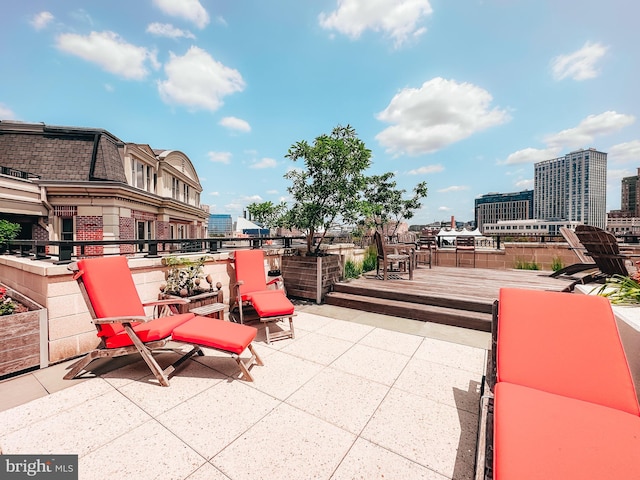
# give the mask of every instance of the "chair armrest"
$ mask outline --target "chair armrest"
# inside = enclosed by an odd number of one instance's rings
[[[190,299],[180,298],[173,298],[169,299],[155,300],[144,302],[142,303],[143,307],[152,306],[172,305],[179,304],[186,304],[190,303]]]
[[[270,279],[266,284],[268,286],[273,284],[279,282],[283,281],[283,277],[281,276],[276,276],[278,277],[274,277],[271,281]]]
[[[95,324],[107,324],[122,323],[120,324],[137,322],[144,323],[153,320],[153,318],[145,316],[120,316],[116,317],[108,317],[92,319]]]

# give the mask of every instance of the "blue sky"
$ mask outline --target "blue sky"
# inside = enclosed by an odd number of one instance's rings
[[[473,219],[474,198],[490,192],[514,192],[533,188],[533,164],[583,147],[609,152],[607,210],[620,208],[620,178],[636,174],[640,161],[639,29],[640,3],[626,0],[314,0],[111,0],[107,2],[26,0],[5,3],[0,20],[0,119],[105,129],[126,142],[145,143],[157,148],[181,150],[193,161],[204,189],[201,200],[215,213],[239,215],[250,202],[287,200],[285,172],[295,165],[284,157],[291,144],[330,132],[334,126],[351,124],[372,153],[371,175],[394,171],[400,187],[409,190],[425,179],[430,193],[411,223]]]

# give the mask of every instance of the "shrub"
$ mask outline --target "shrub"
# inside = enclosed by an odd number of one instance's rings
[[[365,252],[364,257],[362,264],[362,271],[367,272],[375,270],[377,267],[377,251],[375,246],[370,245]]]
[[[20,224],[11,222],[7,220],[2,219],[0,222],[0,246],[7,246],[10,241],[16,238],[19,233],[21,228]]]
[[[524,260],[520,259],[517,259],[514,267],[515,269],[532,270],[540,270],[540,268],[539,264],[534,261],[529,262],[529,261]]]
[[[358,278],[362,273],[362,263],[354,261],[350,259],[345,261],[344,276],[346,279],[353,278]]]
[[[558,257],[554,257],[552,261],[552,270],[555,272],[561,270],[564,266],[562,260]]]

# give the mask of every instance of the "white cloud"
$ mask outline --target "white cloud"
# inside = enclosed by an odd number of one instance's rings
[[[509,121],[510,117],[506,111],[495,107],[491,109],[492,96],[485,90],[469,83],[462,83],[437,77],[424,83],[420,88],[405,88],[395,95],[385,110],[376,115],[376,119],[392,124],[375,137],[386,149],[387,153],[416,155],[434,152],[448,145],[461,140],[477,132]]]
[[[510,165],[528,163],[534,163],[555,158],[559,155],[561,149],[557,148],[538,149],[532,148],[526,148],[510,154],[504,162],[499,162],[499,164],[505,164]]]
[[[250,132],[251,128],[250,124],[246,121],[242,119],[235,117],[225,117],[220,120],[219,125],[229,129],[244,132]]]
[[[608,48],[599,43],[593,43],[587,42],[581,49],[567,55],[561,55],[554,58],[551,63],[552,73],[555,80],[562,80],[568,77],[578,81],[594,78],[598,76],[599,72],[596,67],[596,63],[606,54]]]
[[[414,38],[425,32],[426,28],[417,25],[433,12],[429,0],[338,0],[336,10],[328,14],[322,12],[319,16],[319,22],[322,27],[329,30],[335,30],[356,40],[365,30],[369,29],[378,32],[382,31],[385,35],[393,39],[396,47],[400,46],[410,38]]]
[[[0,120],[16,120],[17,118],[13,111],[5,105],[1,103],[0,104]]]
[[[608,159],[616,162],[617,163],[640,162],[640,140],[635,140],[615,145],[608,149]]]
[[[571,148],[588,147],[595,137],[612,133],[635,122],[635,117],[631,115],[621,114],[614,111],[608,111],[601,114],[595,115],[590,115],[580,122],[577,127],[564,130],[556,134],[549,135],[544,138],[545,143],[550,147],[564,147]]]
[[[451,207],[441,206],[439,208],[438,206],[438,211],[443,212],[447,212],[451,211]]]
[[[444,167],[440,164],[433,165],[423,166],[416,169],[411,170],[407,173],[410,175],[424,175],[434,173],[438,173],[444,171]]]
[[[231,152],[219,152],[211,151],[207,154],[208,156],[210,161],[217,163],[229,164],[232,156]]]
[[[158,83],[158,88],[161,98],[167,103],[184,105],[193,109],[204,109],[215,111],[223,104],[222,98],[227,95],[244,90],[245,83],[241,75],[237,70],[230,68],[215,60],[205,51],[193,45],[184,56],[179,56],[171,52],[169,61],[165,65],[166,80]]]
[[[515,184],[516,187],[526,190],[527,189],[533,189],[534,185],[534,179],[522,179],[524,180],[517,181]]]
[[[277,161],[274,159],[265,157],[260,160],[255,162],[250,165],[250,168],[257,169],[273,168],[277,166]]]
[[[220,193],[216,191],[212,191],[214,192],[210,192],[209,195],[213,196],[217,196],[216,197],[220,195]]]
[[[165,24],[155,22],[157,23],[152,23],[147,26],[146,32],[158,36],[172,38],[187,38],[194,39],[196,38],[194,34],[187,30],[184,30],[177,28],[170,24]]]
[[[177,17],[191,22],[202,30],[210,21],[209,15],[202,5],[200,4],[199,0],[153,0],[154,4],[167,15]]]
[[[43,11],[35,15],[34,15],[30,21],[30,25],[31,24],[35,30],[41,30],[45,28],[54,18],[53,14],[47,11]]]
[[[127,79],[141,80],[145,78],[149,72],[146,66],[147,62],[151,63],[152,67],[156,68],[158,64],[155,53],[143,47],[138,47],[123,40],[118,34],[108,31],[102,32],[92,32],[87,36],[75,34],[61,34],[56,39],[56,48],[98,65],[104,70]]]
[[[453,185],[455,186],[452,186],[437,190],[440,193],[458,192],[461,191],[469,190],[469,186],[459,186]]]

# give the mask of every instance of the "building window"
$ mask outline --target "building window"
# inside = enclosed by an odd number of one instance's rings
[[[152,240],[153,225],[153,221],[136,221],[136,225],[137,237],[138,240]],[[137,247],[139,251],[148,251],[148,244],[141,244]]]
[[[172,178],[172,198],[176,200],[179,200],[179,182],[177,178],[173,177]]]

